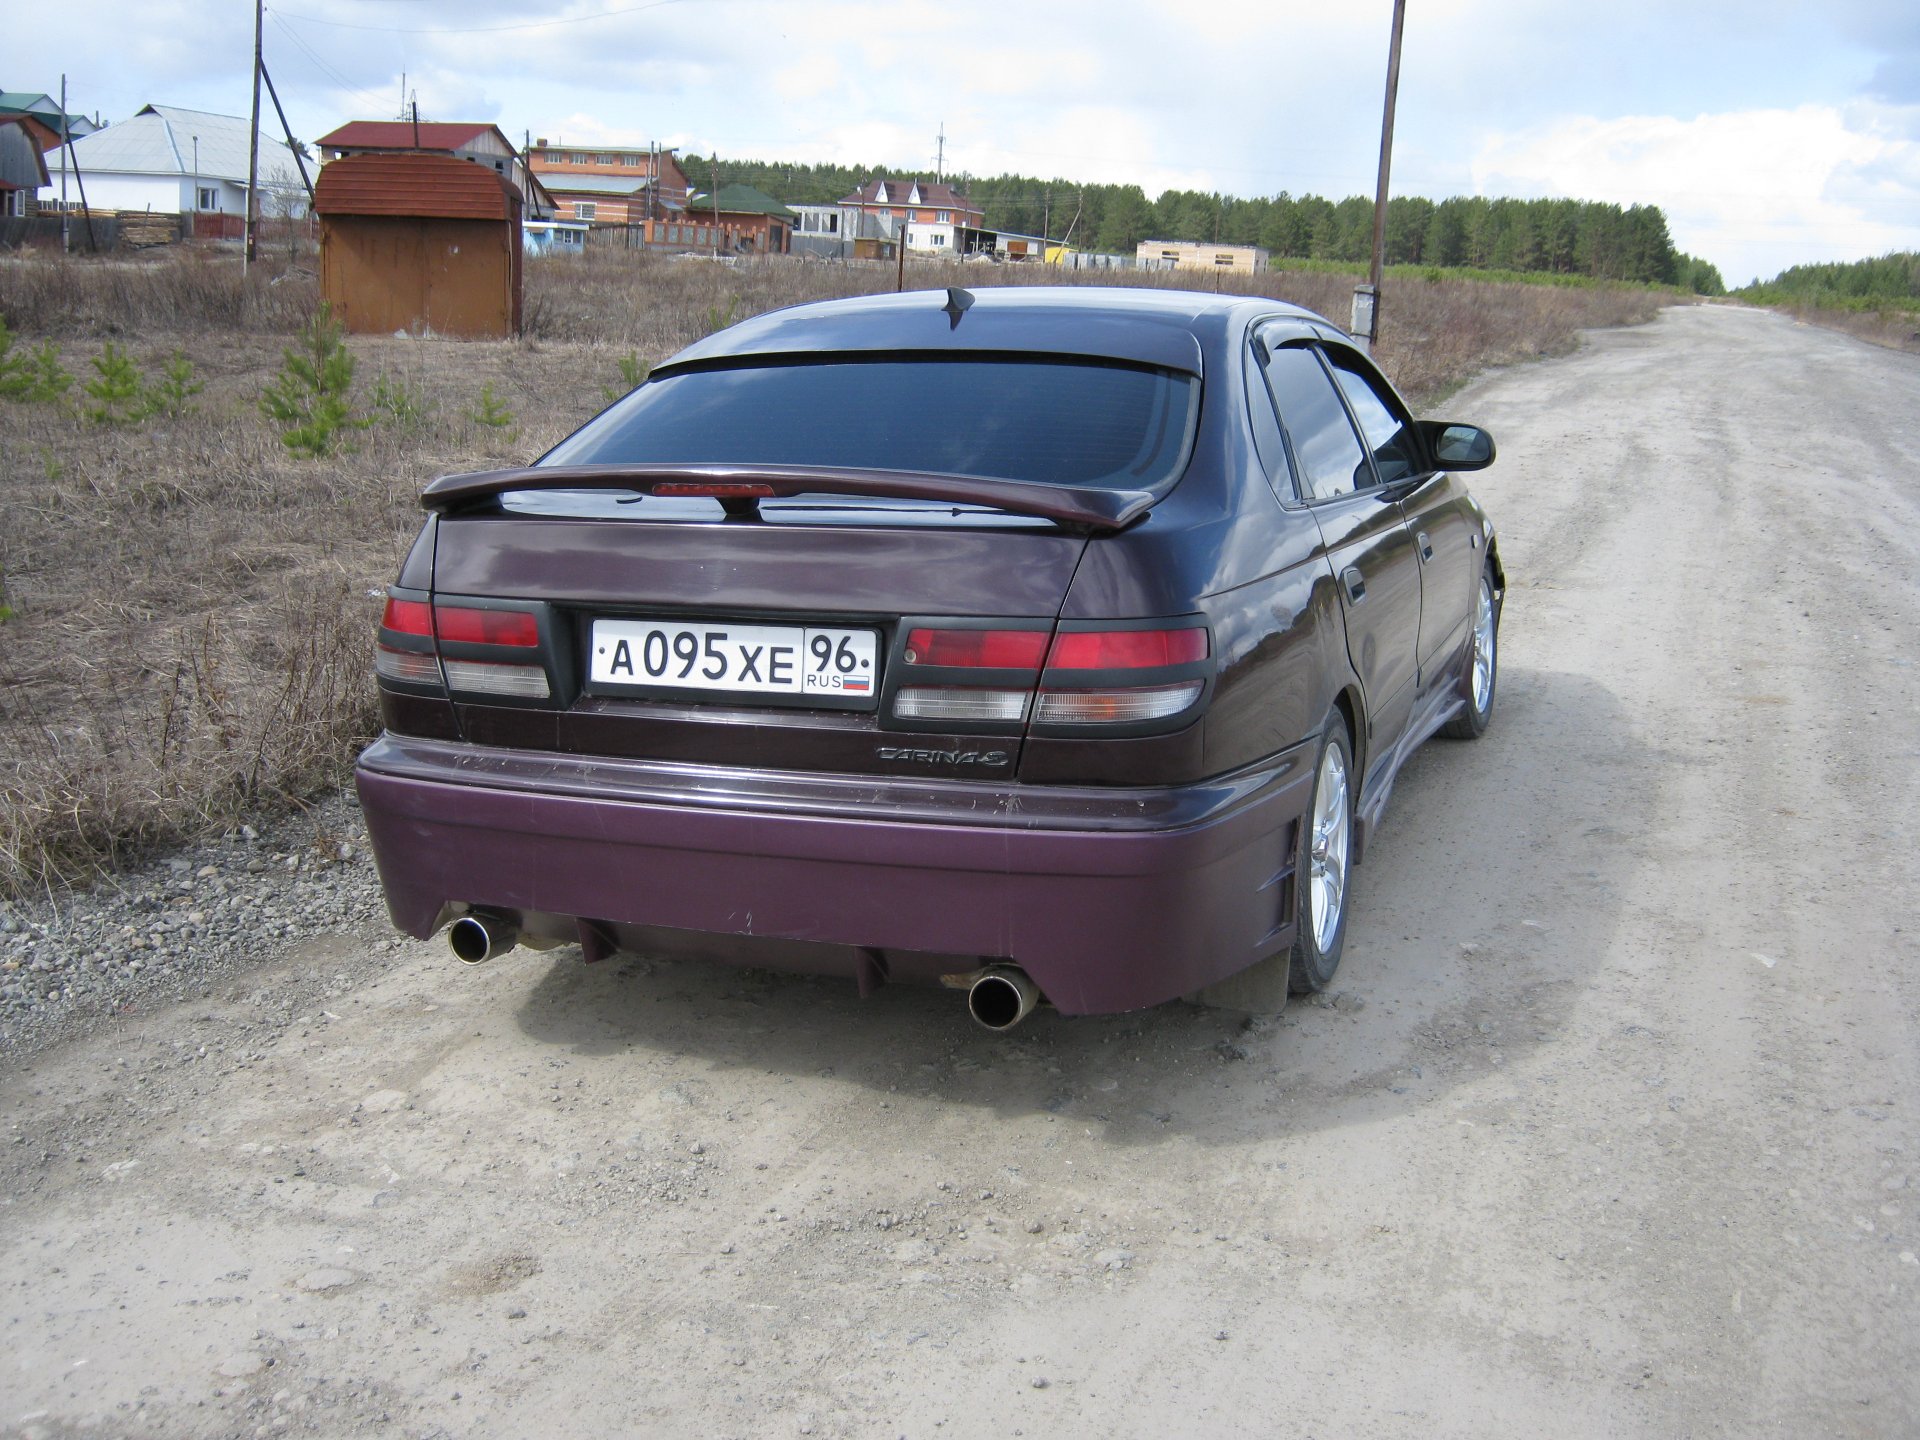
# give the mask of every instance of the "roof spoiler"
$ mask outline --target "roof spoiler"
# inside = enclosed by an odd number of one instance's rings
[[[485,503],[504,492],[534,490],[625,489],[642,493],[699,494],[702,487],[716,487],[715,495],[764,497],[833,494],[921,500],[988,507],[1013,514],[1039,517],[1070,527],[1092,531],[1118,531],[1140,518],[1171,489],[1172,481],[1150,490],[1064,486],[1007,479],[827,467],[643,464],[532,467],[445,475],[427,484],[420,497],[424,509],[449,514]]]

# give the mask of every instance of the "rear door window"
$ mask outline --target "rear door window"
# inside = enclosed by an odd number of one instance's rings
[[[1141,489],[1174,478],[1185,466],[1197,418],[1199,381],[1190,375],[1137,365],[1027,356],[908,357],[892,356],[793,362],[764,360],[673,373],[648,382],[542,458],[543,466],[633,463],[783,465],[950,474],[1078,486]]]
[[[1281,420],[1290,439],[1304,497],[1310,500],[1329,499],[1376,484],[1371,464],[1325,365],[1310,346],[1289,346],[1272,351],[1265,371]]]

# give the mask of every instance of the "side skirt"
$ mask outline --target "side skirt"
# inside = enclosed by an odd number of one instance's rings
[[[1391,789],[1402,766],[1421,744],[1464,710],[1467,703],[1464,692],[1468,647],[1464,642],[1452,660],[1436,672],[1437,683],[1429,686],[1416,701],[1412,718],[1384,764],[1378,768],[1356,805],[1353,864],[1363,863],[1371,836],[1382,821]]]

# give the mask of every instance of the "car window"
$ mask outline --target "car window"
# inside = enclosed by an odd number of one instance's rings
[[[1138,488],[1168,480],[1184,466],[1197,420],[1199,383],[1188,375],[1132,364],[1010,356],[893,356],[726,365],[671,374],[651,380],[543,457],[545,465],[642,463],[786,465],[924,472],[1096,487]]]
[[[1291,441],[1303,493],[1309,499],[1328,499],[1375,484],[1372,470],[1346,410],[1324,365],[1311,348],[1296,346],[1274,350],[1265,370],[1281,420]]]
[[[1271,395],[1263,377],[1260,356],[1264,352],[1249,344],[1246,359],[1246,376],[1250,417],[1256,450],[1267,477],[1277,496],[1289,504],[1299,498]]]
[[[1326,352],[1335,377],[1347,399],[1371,453],[1381,481],[1386,484],[1425,469],[1412,421],[1404,415],[1389,393],[1374,378],[1362,372],[1356,359],[1337,350]]]

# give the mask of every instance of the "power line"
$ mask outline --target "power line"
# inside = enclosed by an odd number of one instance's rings
[[[364,102],[371,101],[376,109],[388,103],[386,99],[378,97],[375,93],[354,85],[318,55],[297,33],[284,23],[278,13],[270,9],[266,13],[273,19],[277,29],[301,51],[315,68],[331,79],[347,94]]]
[[[579,24],[662,8],[669,5],[693,3],[693,0],[650,0],[646,3],[586,15],[490,26],[430,27],[398,27],[341,21],[293,12],[275,12],[293,20],[336,28],[396,34],[433,35],[474,35],[544,29],[558,26]]]

